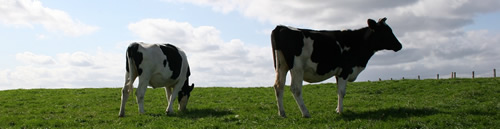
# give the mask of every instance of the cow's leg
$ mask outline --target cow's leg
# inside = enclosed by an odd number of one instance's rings
[[[132,78],[134,79],[130,79],[129,77],[129,73],[127,72],[125,76],[125,83],[123,88],[122,89],[121,104],[120,108],[119,117],[123,117],[125,114],[125,109],[126,103],[130,94],[133,90],[133,83],[136,77],[135,74]]]
[[[276,78],[274,86],[275,93],[277,102],[278,110],[278,114],[283,117],[286,117],[285,111],[283,105],[283,94],[286,80],[286,76],[288,71],[286,68],[278,68],[276,71]]]
[[[299,107],[302,113],[302,116],[309,119],[310,115],[304,103],[302,96],[302,83],[304,74],[302,70],[303,69],[292,69],[291,72],[292,79],[291,84],[291,92],[292,92],[297,104]]]
[[[168,114],[172,114],[174,113],[173,111],[173,107],[175,100],[178,95],[179,91],[181,90],[184,83],[183,82],[185,81],[180,81],[174,85],[173,92],[172,92],[170,97],[168,101],[169,101],[168,104],[166,111],[167,116]]]
[[[167,100],[167,104],[170,100],[170,98],[172,94],[172,88],[168,87],[165,87],[166,94]]]
[[[343,99],[346,93],[346,90],[347,80],[346,80],[341,77],[336,77],[337,83],[338,100],[338,104],[336,110],[337,113],[341,114],[343,110]]]
[[[144,108],[144,99],[145,93],[148,85],[149,80],[141,80],[141,76],[139,79],[139,83],[138,87],[136,91],[136,97],[138,105],[139,112],[140,114],[144,114],[145,113]]]

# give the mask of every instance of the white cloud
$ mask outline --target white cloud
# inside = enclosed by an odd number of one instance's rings
[[[76,52],[72,53],[68,53],[60,54],[59,53],[58,58],[65,62],[60,62],[73,66],[92,66],[94,62],[93,59],[94,57],[86,53],[82,52]]]
[[[52,57],[44,55],[36,55],[30,52],[22,52],[24,53],[20,53],[16,54],[16,59],[24,63],[31,64],[40,64],[44,65],[49,64],[53,64],[55,63]]]
[[[60,10],[48,8],[43,6],[42,2],[35,0],[0,0],[1,5],[0,6],[0,22],[4,24],[11,25],[18,27],[28,27],[33,28],[35,24],[40,24],[46,29],[50,31],[60,31],[67,35],[74,36],[78,36],[92,33],[98,29],[98,27],[94,26],[87,25],[79,21],[72,18],[65,12]]]
[[[323,29],[341,29],[355,27],[366,26],[365,21],[369,18],[375,18],[388,17],[390,23],[396,24],[397,28],[403,27],[407,27],[409,32],[412,29],[433,29],[430,27],[437,27],[436,30],[441,26],[448,27],[460,27],[464,25],[472,23],[472,18],[479,13],[486,13],[499,10],[500,1],[496,0],[481,0],[477,1],[467,0],[442,0],[438,1],[432,0],[399,0],[401,1],[385,0],[370,1],[362,0],[337,1],[319,0],[312,0],[308,1],[296,0],[284,0],[280,1],[260,0],[253,0],[249,1],[241,0],[179,0],[182,2],[211,7],[214,11],[225,13],[233,11],[239,12],[245,16],[274,24],[288,24]]]
[[[223,41],[220,37],[220,31],[211,26],[204,26],[194,27],[188,23],[174,21],[166,19],[145,19],[129,25],[129,29],[137,35],[143,40],[150,43],[171,43],[186,51],[189,60],[192,73],[191,81],[196,85],[203,86],[268,86],[272,84],[274,75],[272,63],[271,47],[261,47],[249,45],[238,39],[233,39],[229,41]]]
[[[110,53],[99,50],[94,53],[75,52],[71,53],[60,53],[54,56],[50,56],[25,52],[16,54],[16,59],[24,63],[12,69],[6,69],[0,70],[0,90],[5,89],[17,89],[21,88],[25,89],[32,88],[81,88],[104,87],[121,87],[124,82],[125,66],[125,57],[124,53]]]
[[[42,34],[37,34],[36,37],[36,39],[41,40],[49,39],[48,38],[46,35]]]

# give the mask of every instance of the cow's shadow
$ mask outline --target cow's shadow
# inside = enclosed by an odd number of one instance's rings
[[[195,119],[196,119],[208,117],[221,117],[226,115],[235,114],[231,111],[222,109],[211,109],[208,108],[204,109],[189,109],[188,111],[180,112],[176,112],[175,114],[167,115],[170,116],[182,118]],[[149,114],[150,116],[157,117],[165,115],[166,114]]]
[[[435,114],[442,113],[442,112],[436,109],[432,108],[419,108],[399,107],[393,107],[389,108],[360,112],[353,112],[348,110],[348,111],[343,113],[341,118],[345,120],[365,119],[380,120],[394,119],[395,118],[397,119],[406,118],[418,116],[427,116]]]

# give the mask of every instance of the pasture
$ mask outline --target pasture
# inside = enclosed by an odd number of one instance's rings
[[[290,92],[289,87],[285,88],[284,105],[288,118],[282,118],[278,115],[273,87],[253,88],[195,88],[192,93],[187,112],[177,112],[177,100],[175,106],[175,114],[168,116],[164,114],[167,104],[164,89],[148,89],[145,96],[145,106],[146,114],[139,115],[134,93],[128,100],[125,117],[119,119],[120,98],[121,88],[83,89],[40,89],[0,91],[0,128],[163,128],[497,128],[500,124],[500,78],[488,78],[429,80],[403,80],[349,83],[344,101],[344,114],[340,115],[335,113],[337,100],[336,85],[330,83],[309,85],[303,87],[303,98],[313,118],[302,118],[299,110]]]

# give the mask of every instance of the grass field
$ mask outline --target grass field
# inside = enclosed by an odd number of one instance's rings
[[[138,114],[135,96],[131,97],[127,104],[126,117],[122,118],[118,117],[121,89],[115,88],[91,89],[41,89],[0,91],[0,128],[143,128],[496,128],[500,127],[500,78],[478,78],[474,79],[426,80],[405,80],[349,83],[347,87],[347,94],[344,100],[344,114],[340,115],[335,113],[337,96],[335,84],[326,84],[308,85],[303,87],[304,100],[313,118],[302,118],[299,110],[288,88],[285,90],[284,103],[288,118],[282,118],[278,116],[274,91],[271,87],[259,88],[194,88],[188,107],[189,111],[180,113],[176,110],[176,114],[168,116],[164,114],[166,106],[165,93],[163,89],[148,89],[145,98],[145,104],[146,114]]]

